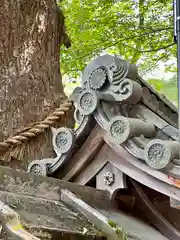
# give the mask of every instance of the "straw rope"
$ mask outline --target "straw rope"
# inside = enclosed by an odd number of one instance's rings
[[[34,126],[27,130],[25,130],[18,134],[14,136],[10,137],[6,140],[4,142],[0,142],[0,150],[4,151],[9,149],[18,145],[22,145],[25,141],[29,141],[30,139],[35,137],[39,135],[45,131],[45,130],[50,128],[53,124],[68,112],[71,110],[72,106],[72,102],[68,100],[60,105],[60,107],[55,110],[52,114],[42,121],[38,123]]]

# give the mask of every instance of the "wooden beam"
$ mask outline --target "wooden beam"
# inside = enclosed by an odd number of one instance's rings
[[[7,205],[0,201],[0,215],[1,223],[3,223],[5,230],[4,235],[11,235],[8,237],[12,237],[12,239],[21,240],[19,239],[26,240],[40,240],[40,238],[38,238],[33,235],[27,231],[25,229],[22,225],[20,221],[20,217],[17,212],[16,212],[11,208]],[[4,240],[8,236],[1,236]],[[1,234],[3,235],[3,233]]]
[[[98,126],[94,128],[94,129],[78,152],[73,156],[67,165],[66,167],[65,165],[64,172],[66,173],[62,179],[66,181],[70,181],[74,179],[88,164],[92,161],[97,154],[101,148],[104,142],[102,135],[103,135],[103,130]]]
[[[107,151],[109,147],[107,144],[104,144],[99,152],[91,163],[74,179],[74,182],[78,184],[83,185],[87,184],[104,166],[108,161],[109,156],[108,155],[108,151]]]
[[[92,238],[99,235],[99,230],[94,227],[87,219],[74,208],[69,208],[66,204],[61,201],[54,201],[41,198],[37,198],[25,195],[15,194],[0,191],[0,217],[4,218],[5,229],[9,228],[8,229],[12,235],[17,235],[20,237],[16,240],[36,240],[49,239],[53,240],[58,239],[64,239],[68,240],[68,238],[63,238],[62,236],[64,233],[71,238],[73,235],[78,237],[83,234],[83,228],[89,229],[87,235],[91,236]],[[37,236],[38,238],[33,239],[28,236],[31,234]],[[9,207],[11,205],[12,209]]]
[[[154,190],[160,192],[165,195],[171,197],[175,199],[180,200],[180,188],[175,187],[170,181],[168,182],[163,181],[163,179],[160,179],[159,175],[155,175],[150,174],[150,170],[145,171],[145,170],[147,166],[146,164],[140,161],[130,154],[122,147],[111,143],[111,144],[110,148],[111,156],[109,161],[117,168],[133,179]],[[144,164],[144,171],[137,165],[134,163],[138,160],[139,164]]]
[[[74,209],[75,209],[82,214],[93,224],[99,229],[101,230],[103,234],[107,237],[108,240],[125,240],[126,238],[126,236],[122,228],[117,225],[113,226],[111,226],[111,224],[110,220],[103,215],[98,211],[87,204],[70,192],[66,190],[62,191],[62,196],[61,200],[69,205]]]

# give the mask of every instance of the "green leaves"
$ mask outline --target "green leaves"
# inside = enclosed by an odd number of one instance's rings
[[[61,65],[62,70],[69,75],[76,76],[82,71],[86,64],[94,57],[105,51],[120,55],[134,63],[137,63],[139,59],[146,59],[139,65],[143,67],[148,61],[151,66],[155,67],[159,60],[166,60],[175,55],[176,51],[173,42],[173,22],[172,1],[170,0],[163,1],[153,0],[140,0],[136,1],[132,0],[123,1],[103,0],[70,0],[62,0],[62,6],[65,16],[67,30],[72,40],[72,46],[69,50],[62,48]]]
[[[134,63],[138,64],[140,71],[144,71],[153,70],[160,61],[166,61],[176,56],[176,47],[173,41],[173,17],[172,0],[128,0],[124,1],[110,0],[63,0],[61,4],[65,15],[65,20],[68,34],[70,35],[72,42],[72,47],[68,49],[62,48],[61,53],[61,69],[63,73],[68,75],[68,76],[77,78],[88,62],[98,55],[104,53],[108,53],[120,55],[124,58]],[[177,102],[177,96],[176,77],[168,82],[164,81],[151,79],[149,83],[155,87],[159,91],[165,94],[170,99]],[[176,72],[176,66],[168,64],[166,67],[166,71]]]
[[[148,82],[151,86],[153,86],[156,90],[160,92],[164,90],[163,89],[165,88],[166,83],[164,81],[156,79],[149,79]]]
[[[176,105],[177,105],[178,98],[177,81],[177,77],[175,74],[174,77],[169,80],[169,81],[153,79],[149,80],[148,83],[152,86],[159,92],[163,94],[166,98],[170,100]]]

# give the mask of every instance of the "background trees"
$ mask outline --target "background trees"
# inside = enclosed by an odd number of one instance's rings
[[[153,71],[161,60],[165,62],[176,57],[176,47],[173,40],[173,15],[172,0],[128,0],[124,1],[112,0],[62,0],[62,6],[65,16],[67,29],[72,41],[72,47],[68,50],[64,48],[61,54],[61,64],[62,72],[70,76],[77,77],[89,61],[96,56],[104,52],[108,52],[112,54],[119,54],[124,58],[134,63],[138,64],[141,74],[146,74],[147,71]],[[165,82],[164,86],[161,91],[171,91],[176,85],[176,75],[169,83]],[[168,64],[167,71],[172,71],[176,72],[176,65],[172,64]],[[170,95],[167,96],[176,101],[176,90]],[[156,87],[157,83],[153,82],[151,78],[151,84]],[[166,84],[169,90],[164,90]]]

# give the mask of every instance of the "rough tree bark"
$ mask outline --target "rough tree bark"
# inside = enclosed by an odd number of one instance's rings
[[[62,43],[64,34],[64,25],[63,15],[57,12],[57,8],[55,0],[1,0],[0,3],[0,125],[1,129],[0,134],[0,142],[15,134],[20,129],[43,119],[60,104],[65,97],[61,80],[59,65],[59,53],[60,43]],[[43,155],[41,151],[39,158]]]

